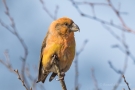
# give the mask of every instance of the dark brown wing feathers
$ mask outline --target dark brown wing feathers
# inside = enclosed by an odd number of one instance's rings
[[[41,49],[40,57],[39,66],[38,78],[37,83],[41,81],[42,81],[43,84],[45,80],[49,73],[50,72],[46,72],[43,67],[42,62],[42,56],[43,58],[42,52],[43,50],[46,46],[46,40],[48,35],[48,31],[47,34],[44,40],[43,41]]]
[[[58,73],[52,73],[52,75],[50,77],[49,81],[52,81],[55,77],[57,74]]]

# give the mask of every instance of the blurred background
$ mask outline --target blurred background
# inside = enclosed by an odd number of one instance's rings
[[[124,74],[126,79],[130,86],[131,90],[135,90],[135,29],[135,1],[133,0],[80,0],[76,1],[70,0],[56,0],[58,1],[44,0],[42,3],[42,0],[6,0],[6,2],[9,9],[10,15],[14,20],[15,26],[18,34],[23,40],[26,45],[28,50],[28,54],[25,67],[29,70],[30,75],[24,72],[25,76],[30,87],[34,90],[44,90],[43,87],[47,90],[62,90],[59,82],[55,80],[51,82],[48,81],[49,75],[44,84],[38,83],[33,85],[34,80],[37,80],[37,67],[38,67],[41,45],[50,24],[54,19],[66,16],[72,19],[80,28],[80,32],[75,32],[76,46],[77,53],[83,47],[83,51],[79,55],[77,60],[78,62],[78,70],[79,70],[77,86],[75,86],[75,63],[73,63],[70,69],[66,74],[65,78],[65,82],[68,90],[75,90],[75,87],[79,87],[79,90],[121,90],[124,88],[127,90],[129,89],[120,74]],[[13,69],[17,69],[21,74],[22,66],[22,61],[20,57],[24,55],[24,49],[21,44],[17,37],[4,27],[2,23],[3,23],[9,27],[13,30],[15,29],[11,25],[12,23],[8,16],[5,13],[6,9],[4,3],[5,0],[0,0],[0,23],[1,21],[0,28],[0,60],[6,63],[6,65],[0,63],[0,90],[10,90],[8,89],[17,90],[25,90],[21,82],[17,79],[18,75],[8,69],[10,68],[6,66],[9,62],[5,57],[5,51],[9,55],[10,63]],[[87,40],[88,41],[84,47],[84,42]],[[94,70],[94,72],[91,72],[91,69]],[[119,85],[116,83],[120,81]],[[32,79],[29,78],[31,75]],[[115,85],[118,86],[116,89]]]

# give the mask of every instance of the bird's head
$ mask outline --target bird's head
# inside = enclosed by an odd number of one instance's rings
[[[61,17],[63,18],[60,18],[54,21],[51,25],[50,31],[58,34],[63,36],[68,35],[72,33],[72,34],[77,31],[79,31],[79,27],[74,23],[72,19],[65,17]]]

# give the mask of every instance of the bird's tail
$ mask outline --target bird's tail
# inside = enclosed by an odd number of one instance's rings
[[[47,77],[50,72],[47,72],[42,69],[39,70],[39,71],[37,83],[41,81],[43,83],[44,83]]]
[[[55,77],[57,74],[58,73],[52,73],[52,75],[50,77],[49,81],[52,81]]]

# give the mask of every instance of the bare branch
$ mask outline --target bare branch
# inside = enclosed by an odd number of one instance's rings
[[[27,75],[32,84],[32,86],[33,90],[36,90],[36,85],[37,77],[34,78],[31,74],[29,68],[30,67],[26,67],[25,72],[26,70],[26,75]],[[44,90],[43,88],[45,87],[42,86],[41,88]]]
[[[81,16],[94,20],[100,22],[102,24],[108,25],[116,28],[120,30],[125,30],[123,31],[129,32],[135,34],[135,30],[130,29],[125,23],[122,22],[124,22],[122,18],[119,13],[121,13],[117,11],[119,10],[114,9],[112,3],[110,3],[110,0],[108,0],[109,3],[108,4],[104,3],[90,3],[86,2],[80,3],[81,2],[77,3],[79,2],[76,3],[74,0],[70,0],[73,5]],[[123,27],[123,28],[113,23],[106,21],[95,16],[92,16],[84,13],[80,10],[78,5],[80,5],[81,4],[86,4],[94,6],[95,5],[99,5],[110,6],[113,10],[116,14],[117,12],[117,16],[122,23]]]
[[[19,70],[14,70],[14,72],[18,75],[18,79],[22,82],[22,85],[26,88],[24,89],[29,90],[26,85],[24,81],[21,77],[18,71]],[[32,90],[31,88],[30,90]]]
[[[15,24],[13,18],[10,16],[9,9],[6,3],[6,0],[3,0],[4,5],[6,10],[5,13],[8,17],[11,22],[11,26],[14,30],[15,28]]]
[[[85,47],[88,42],[87,38],[86,40],[84,40],[83,44],[79,51],[77,52],[76,53],[77,56],[83,51]]]
[[[121,83],[122,79],[121,74],[122,76],[125,72],[127,67],[128,58],[129,54],[128,46],[125,41],[125,35],[123,30],[122,37],[123,38],[121,38],[113,32],[110,28],[105,28],[108,30],[109,30],[112,35],[119,41],[121,42],[124,47],[126,51],[124,52],[126,56],[125,55],[125,60],[122,72],[121,70],[118,70],[115,68],[114,67],[109,60],[109,64],[110,66],[116,73],[120,74],[120,76],[118,80],[113,89],[114,90],[116,90],[120,83]],[[115,47],[118,47],[118,45],[115,45]],[[123,51],[125,50],[120,49]],[[112,31],[110,31],[110,30],[111,30]],[[114,46],[113,45],[113,47],[114,47]]]
[[[55,54],[52,59],[53,62],[55,66],[55,68],[57,72],[57,74],[59,78],[61,84],[62,90],[67,90],[66,85],[64,80],[60,79],[61,77],[61,72],[60,71],[58,62],[57,57]]]
[[[116,45],[113,45],[112,48],[117,48],[124,53],[128,54],[129,56],[134,62],[135,63],[135,58],[129,49],[128,49],[128,45],[125,43],[125,35],[124,34],[122,34],[122,38],[120,38],[117,34],[113,32],[113,30],[111,28],[107,27],[106,25],[102,24],[104,28],[108,31],[109,31],[109,32],[113,37],[116,38],[119,42],[121,42],[124,47],[124,48],[123,48],[120,46],[116,44]],[[124,49],[124,48],[126,48]],[[124,32],[123,32],[124,33]],[[126,49],[126,50],[125,49]]]
[[[52,15],[46,7],[44,2],[45,1],[41,0],[40,1],[43,7],[43,9],[50,17],[51,18],[54,20],[58,19],[57,18],[57,15],[59,7],[58,4],[56,7],[54,13],[54,15]]]
[[[9,29],[11,28],[5,24],[2,20],[0,20],[0,24],[5,28],[7,29],[5,30],[7,30],[13,34],[15,33],[11,30],[13,29]]]
[[[25,56],[21,57],[22,61],[22,68],[21,73],[22,77],[25,81],[28,86],[29,86],[27,80],[26,80],[24,72],[26,71],[24,71],[25,69],[25,63],[28,55],[28,51],[27,47],[25,43],[21,37],[18,33],[16,28],[14,20],[11,16],[9,10],[9,9],[6,3],[6,0],[3,0],[4,6],[6,10],[5,13],[9,19],[11,23],[11,25],[9,25],[13,28],[11,30],[10,27],[1,21],[0,22],[1,25],[5,28],[7,28],[5,29],[9,31],[14,35],[15,35],[21,44],[24,50],[24,55]]]
[[[117,70],[112,64],[111,61],[108,61],[108,65],[109,64],[111,69],[113,69],[116,73],[121,74],[122,74],[122,71],[121,70]]]
[[[128,55],[134,62],[135,64],[135,58],[131,52],[129,51],[124,50],[124,48],[120,47],[122,46],[116,45],[111,46],[114,48],[118,48],[121,52],[125,53],[129,54]]]
[[[95,90],[102,90],[98,87],[98,83],[95,77],[94,73],[94,69],[93,68],[91,69],[92,77],[95,87]]]
[[[129,32],[131,32],[135,34],[135,31],[130,29],[125,23],[123,19],[120,15],[119,9],[118,11],[113,5],[111,1],[112,0],[107,0],[109,5],[115,13],[122,24],[125,29]]]
[[[57,4],[54,12],[54,20],[58,19],[57,18],[58,10],[59,10],[59,6]]]
[[[1,63],[5,66],[12,72],[14,72],[14,70],[10,62],[9,57],[7,49],[4,53],[6,61],[5,59],[5,61],[0,59],[0,63]]]
[[[121,70],[118,70],[115,68],[114,67],[109,60],[109,64],[110,66],[116,73],[120,74],[120,76],[117,82],[113,88],[113,90],[116,90],[121,82],[122,80],[122,75],[126,72],[128,59],[128,55],[126,53],[124,65],[123,68],[122,72]]]
[[[86,44],[87,44],[88,40],[86,39],[83,44],[80,50],[77,52],[76,53],[75,62],[74,60],[75,66],[75,83],[74,81],[75,85],[75,90],[79,90],[78,78],[79,74],[78,65],[78,58],[80,54],[84,49]]]
[[[78,5],[95,5],[93,6],[98,5],[109,6],[108,4],[104,3],[95,3],[84,1],[85,2],[81,2],[73,1]]]
[[[125,76],[123,74],[122,76],[124,80],[124,81],[128,87],[129,90],[131,90],[127,81],[126,80]]]

